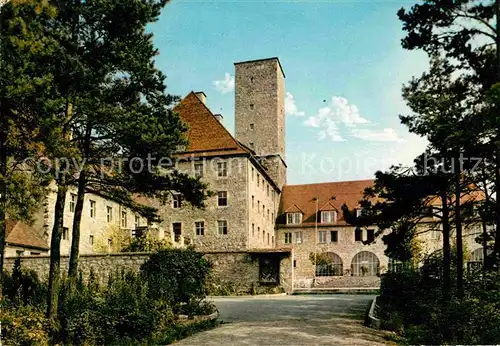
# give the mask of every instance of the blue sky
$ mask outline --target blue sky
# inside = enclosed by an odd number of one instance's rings
[[[208,105],[214,113],[223,113],[225,126],[234,134],[234,94],[233,90],[234,62],[278,56],[286,74],[287,110],[286,132],[288,175],[288,184],[295,184],[372,178],[375,171],[399,163],[407,164],[425,148],[426,141],[408,133],[405,127],[400,125],[398,115],[409,112],[401,96],[401,85],[427,69],[427,58],[423,53],[406,51],[401,48],[400,40],[404,34],[396,14],[399,7],[412,5],[407,1],[370,2],[366,1],[291,2],[277,1],[190,1],[174,0],[165,8],[159,21],[150,27],[160,54],[157,59],[157,65],[167,76],[167,91],[184,97],[190,90],[206,92]]]

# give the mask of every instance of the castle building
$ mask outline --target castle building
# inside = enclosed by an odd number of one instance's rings
[[[174,110],[187,126],[187,146],[178,150],[173,165],[177,170],[200,178],[213,193],[203,209],[193,207],[183,199],[182,191],[172,192],[171,200],[165,205],[147,200],[138,201],[158,208],[162,222],[153,228],[156,236],[169,239],[177,248],[192,244],[200,251],[234,251],[263,252],[270,256],[264,264],[268,266],[273,254],[279,257],[281,253],[291,254],[293,279],[295,287],[327,286],[332,287],[374,287],[378,285],[379,274],[397,265],[384,254],[386,248],[375,227],[356,228],[344,220],[341,206],[345,204],[357,213],[363,212],[359,205],[365,189],[373,184],[373,180],[366,180],[297,185],[287,185],[287,179],[285,124],[285,75],[278,57],[235,63],[235,136],[224,127],[221,114],[213,114],[206,104],[207,95],[202,92],[191,92],[176,105]],[[125,207],[90,190],[85,197],[85,207],[83,211],[80,249],[82,254],[102,251],[102,243],[98,250],[95,245],[99,241],[112,248],[113,236],[110,232],[114,229],[122,233],[131,233],[135,229],[151,224]],[[419,232],[423,250],[428,254],[441,248],[440,230],[435,228],[436,220],[424,219]],[[76,198],[75,191],[68,192],[64,221],[64,231],[61,246],[62,255],[68,254],[71,246],[71,229]],[[35,227],[43,230],[46,239],[50,239],[55,205],[55,190],[51,189]],[[473,240],[481,231],[475,224],[465,229],[466,246],[471,264],[482,261],[482,248]],[[279,267],[271,265],[272,272],[280,271]],[[30,246],[40,246],[39,241],[32,241]]]

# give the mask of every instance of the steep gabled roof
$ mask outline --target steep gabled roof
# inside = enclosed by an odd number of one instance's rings
[[[292,213],[299,212],[303,214],[305,213],[295,204],[294,204],[288,208],[283,212],[288,213]]]
[[[23,247],[45,250],[50,250],[45,240],[39,235],[35,229],[20,221],[6,220],[6,243],[9,245],[13,245]]]
[[[319,211],[338,211],[338,210],[329,200],[328,202],[323,205],[324,206],[319,207]]]
[[[363,197],[364,189],[373,185],[374,180],[359,180],[357,181],[349,181],[325,183],[297,185],[285,185],[282,192],[280,207],[280,214],[287,212],[289,208],[296,207],[304,212],[302,226],[309,226],[314,225],[316,217],[316,202],[315,198],[318,198],[318,211],[325,210],[336,210],[341,211],[341,206],[345,203],[351,210],[359,206],[359,202]],[[337,220],[337,224],[345,225],[346,223],[340,211]],[[284,223],[283,219],[280,223]]]
[[[216,156],[227,155],[250,154],[249,150],[238,142],[225,128],[216,118],[213,114],[194,92],[190,92],[179,104],[174,107],[173,111],[179,114],[181,119],[188,127],[187,135],[188,145],[183,154],[194,154],[202,156]]]

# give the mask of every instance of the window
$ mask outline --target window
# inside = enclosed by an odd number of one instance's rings
[[[262,233],[262,237],[264,241],[265,236],[265,232],[263,229]]]
[[[64,227],[62,231],[62,239],[64,240],[68,240],[69,238],[69,229],[66,227]]]
[[[256,235],[255,234],[255,225],[256,224],[252,223],[252,236]]]
[[[254,208],[254,202],[255,200],[253,194],[252,196],[252,208]]]
[[[254,130],[254,125],[252,122],[250,125],[250,129],[253,130]]]
[[[356,228],[355,231],[355,241],[362,241],[362,230],[358,228]]]
[[[295,243],[300,244],[303,242],[303,232],[299,231],[301,232],[295,232],[294,235],[295,239]]]
[[[271,239],[272,244],[273,246],[275,242],[274,237],[273,235],[272,237],[272,241]]]
[[[194,164],[194,169],[195,177],[203,177],[204,170],[204,166],[202,162],[199,162]]]
[[[262,208],[262,213],[264,217],[265,211],[265,205],[263,205]]]
[[[302,213],[298,212],[294,212],[296,213],[287,213],[287,224],[300,224],[302,220]]]
[[[260,201],[258,201],[257,204],[257,211],[259,214],[260,210]]]
[[[270,245],[270,235],[271,234],[267,233],[267,244]]]
[[[127,228],[127,213],[126,211],[122,211],[121,214],[121,224],[122,228]]]
[[[178,222],[174,223],[173,222],[172,227],[174,236],[174,240],[175,242],[179,242],[181,241],[182,229],[182,223]]]
[[[284,243],[287,244],[291,244],[292,242],[292,234],[293,233],[288,232],[284,233]]]
[[[197,221],[199,222],[195,222],[195,227],[196,235],[199,236],[203,236],[204,234],[204,222],[202,221]]]
[[[375,231],[372,229],[368,229],[367,232],[367,241],[369,242],[373,242],[375,238]]]
[[[19,256],[23,256],[24,254],[24,250],[16,250],[16,255]]]
[[[254,179],[254,169],[252,166],[251,171],[251,178],[253,182]]]
[[[77,195],[72,193],[70,196],[70,201],[69,206],[70,212],[75,212],[76,201],[77,199]]]
[[[351,265],[351,274],[354,276],[375,276],[379,274],[379,260],[375,254],[367,251],[362,251],[354,256]]]
[[[90,204],[90,216],[91,218],[95,218],[96,214],[96,202],[92,200],[89,200]]]
[[[228,234],[228,230],[227,221],[225,220],[219,220],[217,221],[218,225],[218,234],[221,235],[226,235]]]
[[[254,108],[254,104],[250,104],[250,109],[253,110]]]
[[[107,214],[107,222],[110,223],[112,222],[113,218],[113,208],[111,206],[107,206],[106,208]]]
[[[254,143],[252,142],[250,142],[249,145],[251,149],[254,149]]]
[[[356,211],[356,217],[360,217],[362,214],[362,210],[364,209],[360,208],[357,208]]]
[[[140,226],[140,216],[136,215],[135,218],[135,228],[141,227]]]
[[[172,198],[172,206],[174,209],[178,209],[181,208],[182,204],[182,196],[179,194],[174,194]]]
[[[330,252],[326,252],[328,253],[323,253],[319,254],[316,258],[317,263],[316,264],[316,276],[343,276],[343,262],[338,254]]]
[[[89,244],[92,245],[94,244],[94,237],[95,236],[91,235],[89,237]]]
[[[318,242],[321,243],[326,243],[326,231],[319,231],[318,234]]]
[[[227,163],[225,162],[218,162],[217,165],[218,177],[226,177],[227,175]]]
[[[261,186],[260,185],[260,178],[258,174],[257,176],[257,187]]]
[[[297,266],[297,260],[293,260],[293,267],[296,268]]]
[[[266,186],[267,190],[267,195],[269,198],[270,192],[269,185]]]
[[[270,211],[271,210],[267,209],[267,219],[270,219]]]
[[[38,252],[34,252],[32,251],[31,250],[30,255],[39,255],[42,253]]]
[[[321,214],[321,223],[335,223],[337,218],[337,214],[336,211],[322,211]]]
[[[107,243],[108,247],[108,249],[110,252],[113,244],[113,243],[112,239],[109,238],[108,241],[108,245]]]
[[[264,178],[262,178],[262,187],[264,190]]]
[[[218,194],[218,206],[226,206],[228,205],[227,192],[228,191],[219,191]]]
[[[335,243],[333,242],[338,242],[338,231],[330,231],[330,242]]]

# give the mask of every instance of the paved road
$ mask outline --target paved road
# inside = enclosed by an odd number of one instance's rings
[[[286,296],[235,298],[213,298],[220,312],[220,320],[224,322],[216,329],[200,333],[179,342],[179,345],[326,345],[382,345],[386,343],[379,332],[362,325],[367,307],[373,296],[359,295],[328,295],[322,296],[312,295],[310,296]]]

